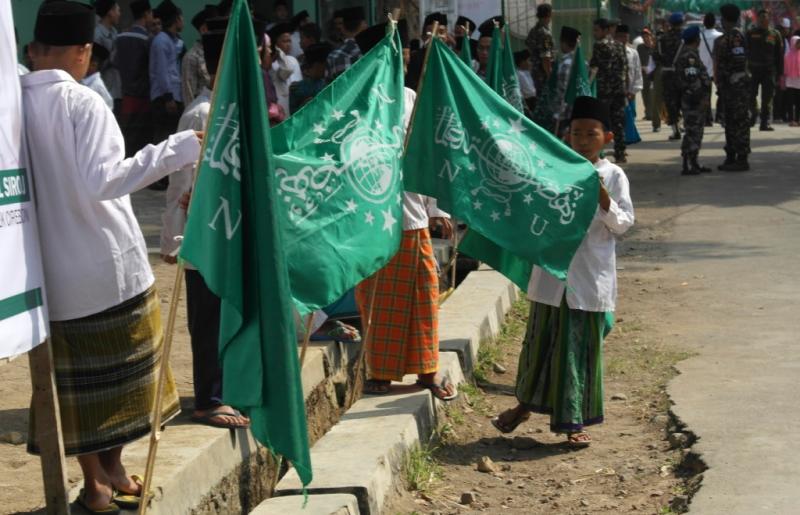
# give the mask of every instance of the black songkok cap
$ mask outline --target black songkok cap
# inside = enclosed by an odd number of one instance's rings
[[[311,17],[310,16],[307,10],[303,10],[293,16],[290,21],[292,25],[296,28],[300,27],[301,23],[306,19]]]
[[[424,20],[423,27],[431,26],[436,22],[438,22],[440,26],[447,26],[448,21],[446,13],[440,12],[434,12],[427,15]]]
[[[617,26],[616,31],[617,34],[629,34],[630,32],[629,26],[624,24],[621,24]]]
[[[355,39],[362,53],[365,54],[380,42],[385,37],[387,28],[387,22],[367,28],[356,36]]]
[[[227,16],[218,16],[209,18],[205,21],[208,31],[223,31],[227,30],[228,23],[229,19]]]
[[[218,15],[218,10],[216,6],[208,4],[192,18],[191,23],[195,28],[199,31],[202,25],[206,24],[208,19],[214,17]]]
[[[479,38],[483,38],[485,37],[492,38],[493,36],[493,32],[495,27],[493,23],[484,23],[478,28],[479,34]]]
[[[363,7],[352,7],[350,8],[341,9],[339,13],[345,22],[350,21],[354,22],[358,22],[362,21],[366,19],[365,12]]]
[[[470,36],[474,32],[477,27],[476,23],[472,20],[464,16],[459,16],[456,21],[457,26],[467,27],[467,36]]]
[[[610,26],[609,20],[605,18],[599,18],[594,21],[594,25],[604,30],[609,28]]]
[[[531,56],[530,51],[526,49],[515,52],[513,53],[515,65],[519,66],[520,64]]]
[[[578,38],[582,33],[576,29],[572,27],[566,26],[562,26],[560,36],[560,40],[566,42],[571,45],[576,45]]]
[[[208,31],[202,35],[202,42],[205,62],[207,70],[210,75],[215,75],[217,71],[225,37],[225,31]]]
[[[101,64],[105,62],[109,59],[110,55],[109,51],[104,47],[98,43],[94,43],[92,47],[92,58]]]
[[[253,18],[252,20],[254,32],[256,38],[256,42],[258,46],[263,46],[264,40],[264,35],[266,32],[267,21],[259,18]],[[274,39],[272,42],[274,43]]]
[[[292,24],[288,23],[278,23],[273,26],[268,32],[274,46],[279,36],[285,33],[290,34],[294,32],[294,28]]]
[[[97,0],[94,2],[95,10],[98,16],[103,17],[117,4],[116,0]]]
[[[607,104],[593,97],[582,96],[576,98],[573,105],[571,120],[582,119],[592,119],[601,122],[606,130],[610,127],[609,118],[610,120],[609,109]]]
[[[43,4],[38,12],[34,30],[34,40],[40,43],[53,46],[62,46],[83,45],[93,42],[96,20],[95,11],[87,5],[71,1],[54,1]]]
[[[152,10],[149,0],[136,0],[130,3],[130,8],[134,19],[138,19],[144,16],[145,13]]]
[[[740,8],[733,4],[726,4],[720,7],[720,13],[723,19],[732,23],[738,22],[741,13]]]
[[[478,29],[479,31],[484,30],[487,26],[490,30],[494,28],[496,22],[498,23],[500,28],[504,28],[505,22],[503,16],[497,15],[486,20],[480,25]]]
[[[170,0],[163,0],[154,11],[154,16],[161,20],[163,29],[165,29],[174,23],[177,18],[181,15],[182,11]]]
[[[307,47],[304,52],[304,61],[305,65],[310,65],[316,63],[326,63],[328,56],[332,50],[332,46],[327,43],[316,43]]]

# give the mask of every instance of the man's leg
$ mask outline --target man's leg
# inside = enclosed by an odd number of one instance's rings
[[[99,454],[94,453],[77,456],[77,458],[82,470],[84,478],[84,494],[83,501],[87,507],[93,510],[101,510],[109,505],[112,500],[114,486],[111,481],[101,462]]]
[[[97,453],[100,464],[115,490],[125,494],[136,495],[140,495],[142,486],[134,482],[132,478],[128,476],[125,468],[121,461],[122,446]]]
[[[652,123],[653,131],[656,132],[660,130],[661,124],[661,107],[663,100],[663,75],[660,70],[656,70],[654,73],[653,87],[651,96],[650,111],[652,119]]]
[[[704,122],[705,126],[713,126],[713,116],[710,99],[705,109],[705,113]],[[712,85],[710,82],[706,90],[707,98],[712,99]]]
[[[770,125],[772,113],[772,109],[775,90],[775,74],[769,71],[764,74],[762,82],[761,95],[760,129],[768,131],[773,129]]]
[[[648,120],[652,120],[651,107],[652,85],[652,78],[644,77],[643,80],[643,88],[641,94],[644,107],[644,119],[650,121]]]
[[[614,134],[614,153],[616,162],[625,162],[625,150],[626,150],[624,129],[625,119],[625,107],[626,97],[614,97],[610,103],[610,115],[611,129]]]

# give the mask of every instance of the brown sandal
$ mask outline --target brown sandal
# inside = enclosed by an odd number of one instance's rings
[[[373,395],[385,395],[390,393],[391,387],[391,381],[385,380],[367,379],[364,384],[363,391],[364,394]]]
[[[591,436],[586,432],[580,431],[582,432],[570,433],[567,436],[567,442],[569,446],[577,448],[584,448],[589,446],[592,442]]]

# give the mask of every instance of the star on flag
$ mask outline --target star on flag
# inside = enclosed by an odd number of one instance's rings
[[[331,154],[326,152],[322,157],[321,159],[324,161],[329,162],[333,162],[334,158],[335,157]]]
[[[524,195],[523,199],[524,203],[529,204],[533,201],[533,196],[529,193],[528,193]]]
[[[350,213],[355,213],[357,209],[357,205],[355,201],[353,199],[349,199],[346,203],[346,211]]]
[[[315,123],[313,128],[312,131],[318,135],[322,135],[325,131],[323,124],[319,123]]]
[[[492,220],[496,222],[499,221],[500,217],[500,216],[499,212],[495,211],[493,211],[490,216],[491,216]]]
[[[473,202],[473,207],[475,210],[479,210],[481,209],[483,204],[482,203],[480,200],[477,200]]]
[[[332,118],[337,121],[341,120],[344,116],[343,112],[337,109],[334,109],[331,115]]]
[[[370,225],[372,225],[374,221],[374,216],[371,211],[367,211],[365,215],[365,222]]]
[[[525,129],[522,125],[522,121],[521,119],[513,120],[509,119],[510,126],[509,131],[514,133],[518,135],[520,135]]]
[[[381,211],[384,217],[384,224],[381,230],[388,231],[390,235],[393,233],[393,228],[397,221],[394,217],[391,211],[391,208],[387,208],[385,211]]]

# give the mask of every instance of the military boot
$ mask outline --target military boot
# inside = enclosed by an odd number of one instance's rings
[[[709,173],[712,171],[710,168],[701,166],[698,161],[698,155],[693,155],[690,160],[691,166],[692,169],[697,171],[697,173]]]
[[[680,130],[677,124],[676,124],[672,126],[673,130],[673,134],[669,136],[669,140],[680,140],[682,137]]]
[[[721,171],[726,171],[727,167],[731,166],[735,161],[735,154],[731,152],[726,152],[726,158],[723,164],[719,165],[717,168]]]
[[[738,154],[735,160],[730,164],[723,168],[724,171],[733,172],[741,172],[749,170],[749,165],[748,161],[747,154]]]
[[[696,169],[693,162],[693,158],[687,155],[683,155],[683,167],[681,175],[699,175],[700,173],[699,169]]]

